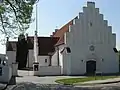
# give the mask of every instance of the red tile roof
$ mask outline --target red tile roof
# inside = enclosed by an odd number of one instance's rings
[[[17,41],[11,41],[7,42],[7,43],[6,47],[7,51],[16,51],[17,47]]]
[[[39,51],[39,55],[48,55],[50,53],[54,53],[55,52],[55,48],[54,45],[58,42],[59,38],[60,37],[38,37],[38,41]],[[17,46],[17,42],[15,42],[9,41],[7,47],[7,51],[16,51],[17,47],[16,44]],[[29,49],[33,49],[34,47],[34,36],[29,37],[27,39],[28,43],[28,47]]]
[[[59,38],[60,37],[38,37],[38,41],[39,51],[39,55],[49,55],[47,54],[55,52],[55,48],[54,45],[58,42]],[[28,44],[29,46],[28,45],[29,49],[33,49],[34,45],[34,37],[29,37],[27,38],[28,42]]]
[[[73,25],[73,20],[72,20],[69,22],[61,28],[57,30],[54,32],[53,33],[52,37],[60,37],[60,38],[56,45],[64,44],[64,34],[66,31],[67,33],[69,29],[69,25]]]

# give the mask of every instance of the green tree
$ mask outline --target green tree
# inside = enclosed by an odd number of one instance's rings
[[[16,52],[17,50],[16,55],[16,62],[18,62],[18,69],[22,69],[26,67],[27,62],[28,50],[28,44],[26,40],[25,41],[25,36],[22,34],[20,34],[18,38],[17,47],[17,48]]]
[[[33,6],[36,2],[38,0],[0,0],[1,1],[0,4],[0,30],[1,34],[3,34],[9,37],[10,37],[21,34],[21,33],[25,33],[25,32],[29,27],[30,23],[32,22],[32,18],[31,18],[32,16]]]

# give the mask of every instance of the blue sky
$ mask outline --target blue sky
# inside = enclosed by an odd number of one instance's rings
[[[120,9],[120,0],[39,0],[38,7],[38,34],[42,36],[49,36],[53,32],[56,27],[59,28],[65,24],[76,16],[77,16],[80,11],[82,11],[82,7],[87,5],[87,1],[94,1],[96,3],[96,7],[99,8],[100,8],[100,13],[104,14],[104,19],[108,20],[108,24],[112,26],[113,30],[117,35],[117,48],[120,49]],[[32,23],[31,23],[30,27],[27,32],[28,32],[29,35],[34,35],[35,25],[35,21]],[[5,51],[5,50],[4,46],[0,45],[0,53],[4,53]],[[33,18],[35,18],[35,7],[33,13]]]

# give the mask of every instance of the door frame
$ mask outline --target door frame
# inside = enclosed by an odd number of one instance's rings
[[[92,59],[89,59],[91,60],[86,61],[86,74],[90,74],[91,75],[95,74],[96,68],[96,61]],[[93,67],[92,71],[91,69],[90,71],[90,67]],[[91,66],[88,66],[89,65]]]

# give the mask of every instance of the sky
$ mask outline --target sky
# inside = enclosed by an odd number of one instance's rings
[[[100,9],[100,13],[104,15],[104,19],[107,20],[108,20],[108,25],[112,26],[112,30],[114,34],[115,32],[117,36],[117,49],[120,50],[120,9],[120,0],[39,0],[38,5],[38,23],[38,35],[43,36],[50,36],[55,29],[61,27],[72,19],[76,16],[82,11],[82,7],[87,5],[87,1],[91,1],[95,2],[96,6],[96,8],[98,8]],[[30,28],[27,31],[28,35],[34,35],[34,32],[36,27],[36,23],[34,20],[34,22],[30,24]],[[5,45],[0,45],[0,53],[5,53]],[[34,7],[33,14],[32,18],[35,19],[36,14],[35,9],[35,5]]]

